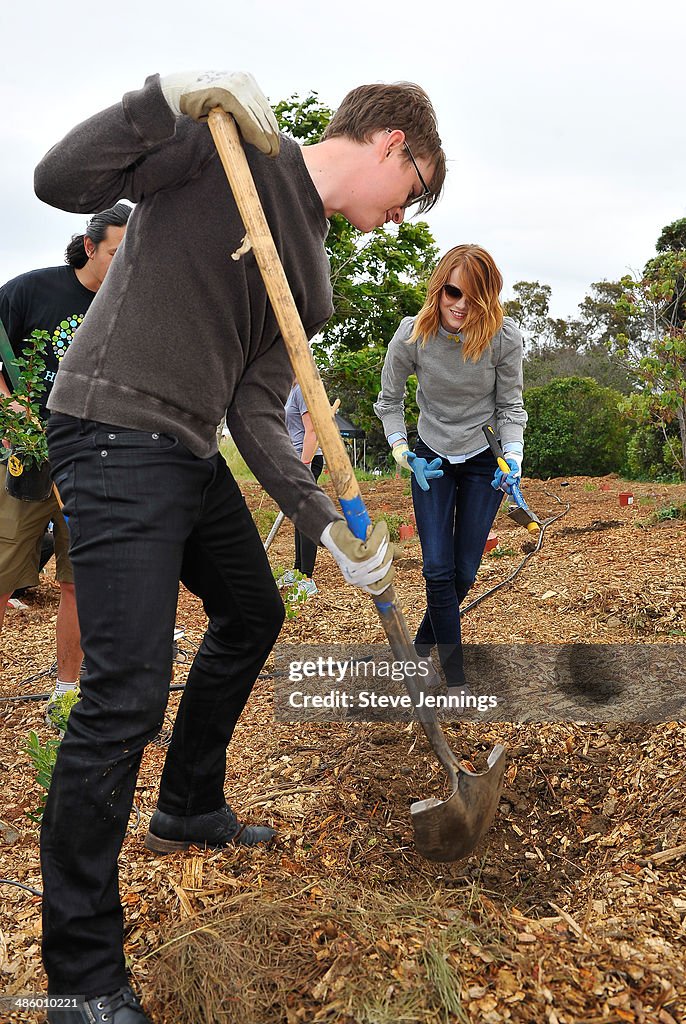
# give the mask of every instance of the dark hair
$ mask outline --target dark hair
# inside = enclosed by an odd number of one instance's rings
[[[104,239],[109,226],[125,227],[133,208],[124,202],[119,202],[113,207],[94,214],[88,223],[85,233],[73,235],[65,251],[65,259],[68,264],[76,269],[84,267],[88,261],[84,241],[85,236],[90,238],[96,246]]]
[[[339,136],[347,137],[358,143],[368,143],[376,132],[397,129],[403,130],[414,157],[427,159],[435,168],[429,185],[432,195],[424,198],[415,212],[424,212],[433,206],[441,194],[446,172],[446,161],[438,131],[435,112],[427,93],[415,83],[401,82],[392,84],[373,84],[357,87],[346,95],[322,135],[322,141]]]

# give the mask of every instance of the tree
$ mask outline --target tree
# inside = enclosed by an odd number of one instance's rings
[[[626,295],[621,304],[642,315],[649,326],[647,351],[644,355],[632,351],[629,338],[624,338],[625,351],[641,391],[626,402],[627,410],[639,415],[648,411],[655,422],[662,427],[666,442],[669,443],[667,426],[673,422],[678,426],[680,447],[673,455],[682,475],[686,480],[686,332],[684,328],[684,297],[686,277],[686,249],[666,249],[648,263],[641,279],[625,278]]]
[[[678,454],[680,449],[678,428],[675,423],[668,424],[656,422],[648,403],[640,400],[638,395],[632,399],[630,410],[632,425],[627,446],[624,470],[627,476],[636,479],[671,482],[680,476]]]
[[[629,371],[621,359],[609,355],[605,347],[597,345],[583,347],[570,343],[544,346],[538,346],[526,355],[523,362],[524,388],[525,392],[534,387],[541,387],[557,379],[567,377],[583,377],[592,378],[603,387],[609,387],[623,394],[629,394],[633,387]]]
[[[525,345],[539,345],[546,342],[549,332],[549,306],[551,295],[551,286],[541,284],[537,281],[521,281],[514,284],[512,289],[516,298],[504,301],[503,306],[505,315],[512,318],[524,337]]]
[[[416,314],[422,305],[426,291],[426,282],[437,260],[438,252],[428,226],[423,222],[401,224],[396,233],[378,228],[363,241],[359,232],[344,221],[346,231],[338,229],[328,245],[334,296],[334,315],[323,329],[319,349],[320,354],[331,353],[339,349],[356,350],[379,341],[388,343],[402,318]]]
[[[681,218],[664,227],[660,235],[656,244],[656,251],[659,253],[670,251],[686,250],[686,218]]]
[[[617,340],[619,336],[631,338],[634,344],[640,344],[644,334],[644,322],[638,310],[633,310],[621,301],[624,297],[626,292],[625,282],[605,280],[591,284],[590,291],[579,305],[580,314],[579,327],[582,343],[587,348],[601,346],[606,348],[611,356],[617,354]]]
[[[578,319],[553,318],[549,314],[550,287],[535,281],[521,281],[512,286],[516,298],[503,302],[505,315],[512,317],[525,336],[524,389],[543,386],[560,377],[592,377],[602,385],[627,393],[631,390],[631,383],[624,363],[617,357],[610,354],[601,339],[607,333],[614,333],[607,322],[609,312],[616,319],[615,303],[616,295],[610,290],[611,299],[602,292],[606,282],[591,286],[598,294],[590,296],[581,304],[582,316]]]

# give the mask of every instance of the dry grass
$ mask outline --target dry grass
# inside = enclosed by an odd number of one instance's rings
[[[509,762],[497,818],[478,854],[464,863],[439,865],[417,857],[407,807],[413,799],[444,793],[445,775],[414,724],[275,722],[272,679],[265,674],[258,682],[228,751],[226,795],[245,819],[275,825],[280,839],[272,850],[197,851],[156,859],[142,846],[166,752],[152,743],[145,752],[136,790],[136,807],[119,861],[126,923],[126,955],[135,985],[154,1024],[303,1024],[389,1024],[390,1020],[418,1024],[675,1024],[686,1021],[686,828],[683,809],[686,722],[531,721],[517,724],[479,721],[445,725],[453,750],[480,765],[496,740],[507,745]],[[463,634],[468,645],[499,645],[518,663],[524,645],[567,643],[574,655],[581,644],[625,645],[658,665],[669,643],[685,651],[684,521],[670,519],[647,530],[639,524],[642,509],[617,505],[621,481],[600,481],[592,492],[576,478],[561,493],[571,500],[571,513],[548,531],[543,547],[515,581],[467,614]],[[47,670],[54,660],[56,583],[46,576],[25,613],[9,612],[0,642],[0,769],[4,785],[0,824],[0,875],[36,890],[41,888],[36,826],[26,816],[41,796],[23,748],[30,729],[45,741],[44,703],[16,698],[53,690]],[[339,572],[325,549],[316,559],[319,593],[286,622],[280,643],[383,643],[383,631],[369,597],[341,585]],[[0,992],[42,992],[40,897],[13,884],[0,889]],[[411,630],[417,626],[425,601],[417,537],[401,544],[396,589]],[[408,512],[404,481],[385,480],[363,486],[370,514]],[[178,616],[189,651],[201,641],[206,621],[199,601],[181,588]],[[685,487],[636,485],[635,496],[658,506],[685,502]],[[527,498],[541,516],[557,511],[555,482],[527,484]],[[473,594],[480,594],[512,571],[509,564],[486,558]],[[294,531],[287,522],[270,549],[273,566],[291,564]],[[501,541],[519,551],[525,534],[503,516],[496,527]],[[242,484],[251,511],[276,509],[256,483]],[[37,1013],[1,1016],[2,1020],[39,1024]],[[165,725],[170,728],[180,695],[172,693]],[[668,675],[680,700],[682,677]],[[177,666],[175,683],[183,680],[189,664]]]
[[[150,984],[154,1003],[162,1007],[173,1002],[177,1024],[208,1022],[272,1024],[276,1021],[353,1021],[359,1024],[423,1021],[429,1024],[470,1021],[463,999],[465,994],[458,965],[466,945],[476,944],[496,959],[507,955],[499,940],[492,916],[456,908],[450,894],[427,890],[424,896],[395,891],[382,892],[339,883],[308,885],[269,898],[246,893],[228,899],[208,913],[196,916],[154,953]]]

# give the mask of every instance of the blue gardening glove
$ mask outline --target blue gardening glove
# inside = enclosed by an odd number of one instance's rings
[[[499,489],[511,495],[513,487],[519,487],[521,480],[521,472],[522,456],[514,452],[507,452],[505,460],[510,468],[508,474],[499,466],[496,470],[491,485],[495,490]]]
[[[392,449],[393,458],[400,467],[408,469],[414,474],[421,489],[425,491],[429,490],[429,480],[441,477],[443,473],[441,467],[442,461],[439,457],[430,462],[410,451],[406,441],[403,439],[394,443]]]
[[[429,462],[422,457],[417,456],[414,452],[408,451],[406,455],[407,464],[411,471],[415,476],[418,484],[422,490],[427,491],[430,489],[429,481],[443,476],[443,471],[441,468],[442,462],[442,458],[437,458]]]

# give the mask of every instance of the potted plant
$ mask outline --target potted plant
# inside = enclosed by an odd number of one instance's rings
[[[46,331],[34,330],[21,356],[14,357],[11,375],[14,383],[14,392],[10,397],[0,396],[0,436],[10,444],[10,454],[7,463],[6,489],[9,494],[22,500],[37,501],[45,500],[50,495],[51,483],[47,443],[44,426],[40,416],[40,399],[46,387],[42,378],[45,368],[43,354],[50,337]]]

